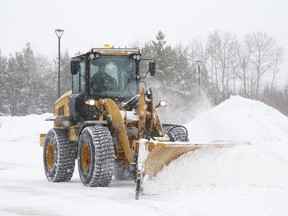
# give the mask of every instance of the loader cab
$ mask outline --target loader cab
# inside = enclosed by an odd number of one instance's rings
[[[140,58],[139,50],[134,50],[124,49],[120,51],[109,49],[98,51],[92,48],[91,52],[73,58],[71,62],[72,84],[72,94],[79,94],[84,93],[87,97],[96,99],[103,98],[110,98],[116,101],[124,101],[129,99],[139,93],[139,64]]]

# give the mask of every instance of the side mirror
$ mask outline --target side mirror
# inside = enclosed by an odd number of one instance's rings
[[[149,71],[151,76],[155,76],[156,70],[156,63],[154,62],[149,62]]]
[[[80,66],[79,61],[75,60],[72,60],[70,63],[70,67],[71,73],[72,75],[76,75],[78,73],[79,69]]]

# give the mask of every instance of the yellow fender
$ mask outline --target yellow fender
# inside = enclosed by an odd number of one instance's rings
[[[126,129],[124,120],[121,114],[120,110],[117,105],[113,100],[109,99],[106,99],[102,102],[104,102],[104,105],[107,112],[112,118],[112,126],[118,133],[118,137],[122,146],[125,156],[126,161],[130,164],[132,160],[131,153],[131,151]]]
[[[138,129],[139,139],[143,138],[144,136],[144,131],[142,129],[142,125],[144,124],[145,126],[146,122],[147,106],[146,102],[145,97],[144,89],[142,88],[140,92],[139,105],[139,114]]]

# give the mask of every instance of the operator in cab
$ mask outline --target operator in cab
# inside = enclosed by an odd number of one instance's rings
[[[93,76],[91,81],[91,85],[96,94],[98,93],[99,94],[103,92],[111,90],[117,83],[117,81],[108,74],[106,72],[106,64],[104,63],[100,63],[98,72]]]

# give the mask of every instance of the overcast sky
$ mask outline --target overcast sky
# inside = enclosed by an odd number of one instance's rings
[[[175,45],[179,43],[186,45],[195,37],[205,39],[207,35],[217,29],[234,33],[240,38],[246,34],[258,31],[266,32],[275,38],[286,50],[285,59],[287,63],[288,41],[288,0],[164,0],[146,0],[140,1],[132,0],[48,0],[0,0],[0,18],[1,22],[0,47],[2,54],[7,55],[21,50],[27,42],[31,43],[33,50],[37,53],[49,56],[57,56],[57,38],[54,31],[57,27],[65,30],[61,40],[61,50],[68,50],[71,55],[79,51],[85,52],[94,47],[102,47],[106,43],[118,47],[128,46],[137,42],[143,44],[154,38],[160,29],[164,32],[168,44]]]

